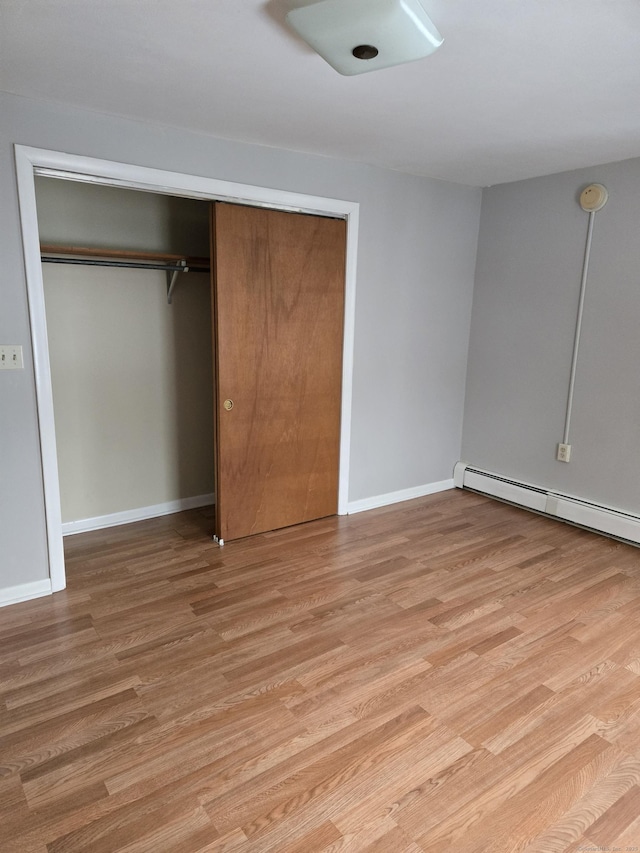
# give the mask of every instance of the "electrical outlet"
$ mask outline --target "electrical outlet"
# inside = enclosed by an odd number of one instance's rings
[[[22,346],[16,345],[0,345],[0,369],[23,369],[23,359]]]
[[[557,461],[568,463],[570,461],[571,451],[571,445],[567,444],[559,443],[557,450]]]

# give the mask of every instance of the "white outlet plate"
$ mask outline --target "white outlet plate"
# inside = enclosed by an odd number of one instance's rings
[[[567,463],[570,461],[571,451],[571,445],[567,444],[559,443],[557,450],[557,457],[556,457],[558,461]]]
[[[20,369],[24,368],[22,346],[18,345],[0,345],[0,370],[15,369]]]

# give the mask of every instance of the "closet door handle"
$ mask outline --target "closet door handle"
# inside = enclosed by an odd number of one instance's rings
[[[223,404],[223,408],[227,411],[231,411],[233,409],[234,405],[233,401],[230,399],[226,399]]]

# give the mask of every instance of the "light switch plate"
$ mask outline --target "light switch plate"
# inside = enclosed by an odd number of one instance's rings
[[[0,345],[0,370],[13,369],[20,369],[24,368],[22,346],[18,345]]]

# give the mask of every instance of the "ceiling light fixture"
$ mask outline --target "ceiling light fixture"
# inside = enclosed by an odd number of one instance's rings
[[[424,10],[419,0],[320,0],[312,4],[293,9],[286,16],[288,24],[337,71],[344,75],[354,75],[420,59],[434,52],[443,43],[443,38]]]

